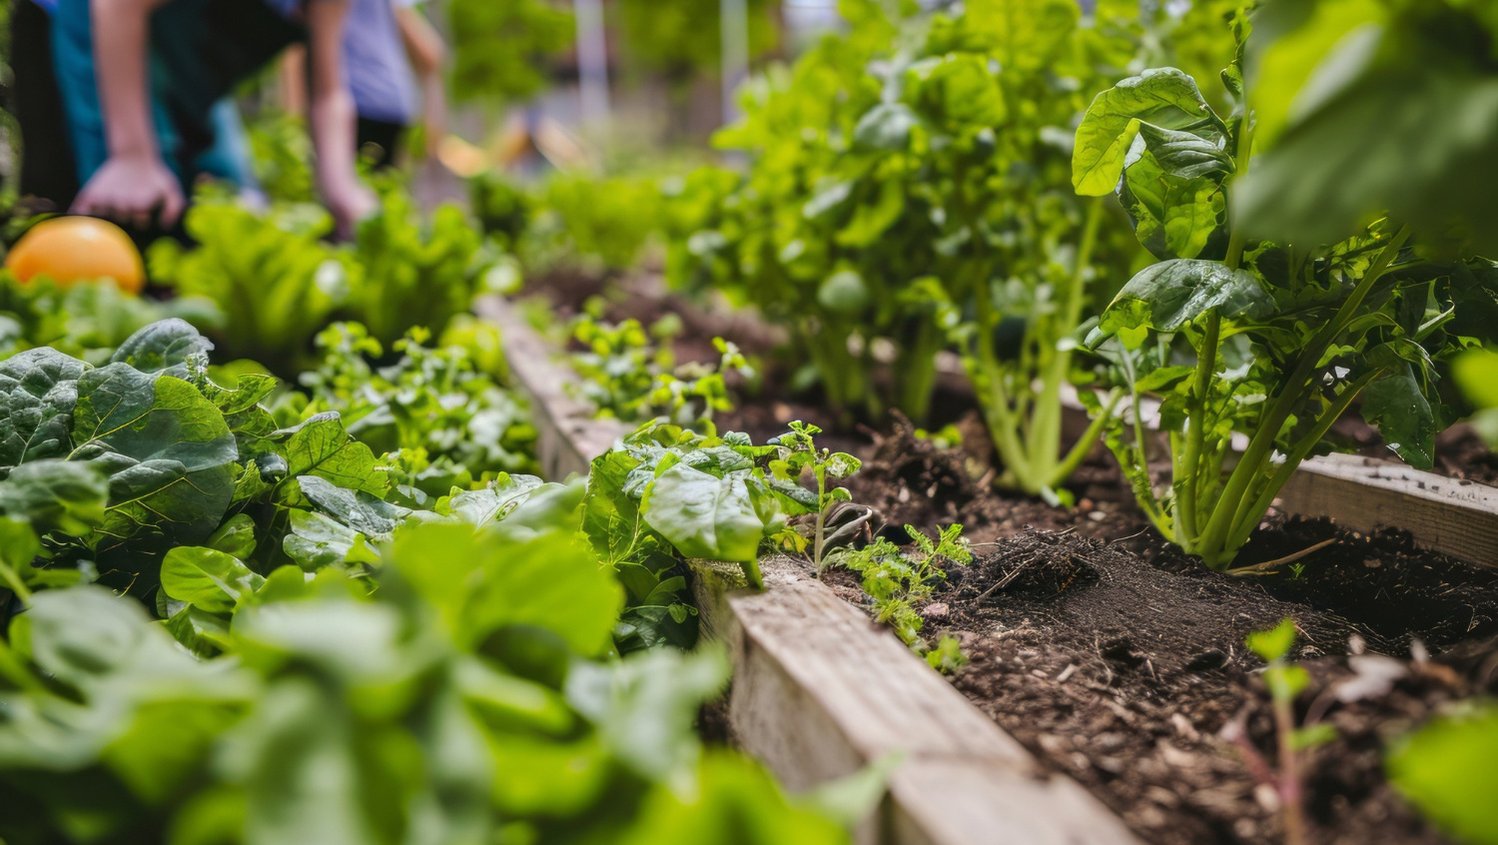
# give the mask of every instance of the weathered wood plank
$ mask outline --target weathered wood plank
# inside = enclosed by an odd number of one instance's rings
[[[1409,532],[1418,544],[1469,562],[1487,566],[1498,566],[1498,487],[1454,479],[1391,462],[1350,455],[1329,455],[1305,461],[1283,490],[1279,500],[1284,511],[1311,516],[1324,516],[1352,530],[1367,532],[1393,527]]]
[[[891,776],[885,811],[862,836],[865,841],[954,845],[970,843],[1133,843],[1134,838],[1121,821],[1085,790],[1065,776],[1044,773],[1032,756],[895,638],[837,596],[796,561],[777,559],[763,563],[767,591],[742,590],[738,573],[720,565],[697,564],[695,586],[706,633],[730,645],[736,669],[729,705],[729,722],[739,745],[770,767],[792,790],[812,787],[888,758],[899,760]]]

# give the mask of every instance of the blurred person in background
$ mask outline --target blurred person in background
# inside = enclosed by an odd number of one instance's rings
[[[374,198],[356,177],[353,152],[354,114],[342,64],[341,38],[348,0],[52,0],[51,38],[53,67],[79,190],[71,205],[74,212],[111,218],[139,231],[174,228],[184,210],[190,188],[201,175],[218,176],[246,188],[251,184],[237,116],[227,96],[291,43],[306,42],[312,57],[309,112],[319,192],[343,235],[374,208]]]
[[[428,152],[434,151],[447,129],[446,96],[442,71],[446,61],[446,45],[418,7],[418,0],[352,0],[342,39],[343,61],[357,116],[355,146],[377,170],[396,165],[406,137],[420,110]],[[302,55],[293,51],[283,65],[283,100],[291,113],[302,113],[305,71]]]

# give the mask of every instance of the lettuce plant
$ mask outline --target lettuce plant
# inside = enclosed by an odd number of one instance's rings
[[[1255,164],[1256,103],[1272,95],[1244,77],[1242,53],[1222,76],[1234,108],[1225,116],[1209,106],[1195,80],[1173,67],[1148,70],[1098,95],[1078,128],[1073,159],[1073,184],[1084,195],[1116,194],[1133,221],[1139,240],[1160,260],[1134,276],[1103,312],[1092,342],[1114,358],[1118,383],[1133,395],[1130,419],[1110,424],[1108,437],[1144,510],[1165,537],[1216,570],[1230,566],[1302,459],[1329,448],[1324,436],[1342,414],[1357,405],[1399,456],[1417,466],[1431,466],[1435,436],[1452,415],[1441,389],[1440,362],[1492,329],[1473,322],[1498,279],[1498,266],[1484,259],[1448,260],[1413,244],[1410,225],[1380,217],[1346,240],[1329,244],[1314,240],[1255,240],[1241,216],[1235,194]],[[1143,398],[1160,396],[1158,422],[1168,443],[1168,485],[1156,486]],[[1242,9],[1232,19],[1241,46],[1248,42],[1251,19]],[[1233,447],[1235,433],[1247,438],[1241,453]]]

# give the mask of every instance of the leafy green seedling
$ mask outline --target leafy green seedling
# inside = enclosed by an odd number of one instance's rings
[[[1335,728],[1326,724],[1297,725],[1294,707],[1295,700],[1310,684],[1310,676],[1304,668],[1288,661],[1297,635],[1294,621],[1287,618],[1273,629],[1251,633],[1246,640],[1247,647],[1268,663],[1263,676],[1271,697],[1278,749],[1277,768],[1269,763],[1248,738],[1246,728],[1241,719],[1230,724],[1223,732],[1239,748],[1256,779],[1274,789],[1280,800],[1286,842],[1290,845],[1304,845],[1307,841],[1304,786],[1301,775],[1300,754],[1311,747],[1330,741],[1336,737]]]
[[[945,580],[947,567],[968,565],[973,559],[968,542],[962,538],[963,525],[954,524],[941,529],[934,540],[911,525],[904,528],[911,541],[911,548],[903,549],[883,537],[858,550],[840,549],[833,554],[830,562],[860,574],[862,588],[872,602],[877,622],[890,625],[905,643],[919,653],[927,653],[927,645],[920,636],[925,621],[916,609],[916,604],[930,599],[936,586]],[[936,661],[950,664],[961,651],[953,644],[939,643]]]
[[[755,376],[753,367],[735,344],[716,337],[713,342],[721,358],[715,363],[689,362],[677,365],[670,341],[680,330],[679,321],[669,316],[647,328],[633,318],[613,325],[586,314],[574,322],[572,338],[584,348],[570,356],[571,367],[583,378],[576,389],[593,405],[599,415],[629,423],[642,423],[661,416],[675,424],[699,428],[717,413],[733,409],[725,375],[731,372],[749,380]]]
[[[851,501],[851,494],[845,487],[833,486],[830,482],[851,477],[861,468],[861,461],[849,454],[818,447],[813,439],[823,431],[818,427],[798,420],[789,424],[790,431],[769,441],[777,450],[776,457],[769,462],[769,471],[773,479],[780,481],[783,486],[798,485],[804,475],[810,474],[815,484],[815,499],[810,503],[813,519],[813,532],[811,540],[811,560],[818,573],[822,572],[827,545],[827,519],[831,508],[839,503]]]

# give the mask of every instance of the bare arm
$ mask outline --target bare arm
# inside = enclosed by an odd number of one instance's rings
[[[159,211],[162,225],[172,226],[183,210],[184,198],[179,183],[162,161],[151,113],[147,79],[148,21],[151,12],[166,0],[92,0],[95,62],[109,157],[81,190],[72,209],[80,213],[111,216],[142,229],[148,227],[152,213]]]
[[[443,71],[447,61],[447,50],[441,36],[418,9],[406,6],[397,8],[395,12],[403,43],[422,90],[423,116],[428,153],[434,155],[441,140],[447,134],[447,106]]]
[[[310,78],[309,123],[315,152],[318,186],[343,235],[351,234],[356,223],[374,209],[374,199],[358,180],[355,165],[355,109],[343,77],[341,44],[343,23],[349,0],[310,0],[306,13],[309,35],[308,49]]]

